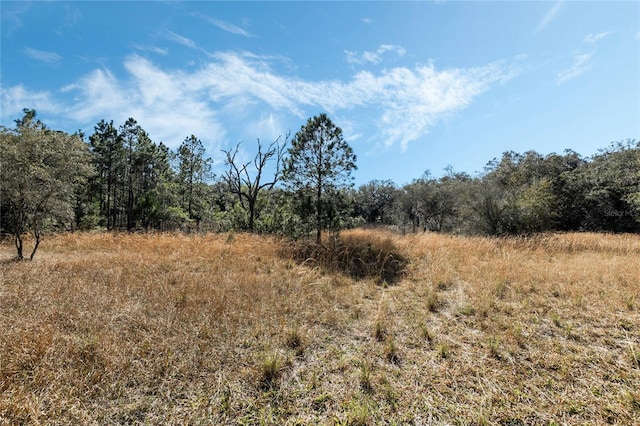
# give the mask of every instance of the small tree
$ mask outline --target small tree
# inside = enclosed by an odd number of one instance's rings
[[[290,189],[296,192],[309,206],[315,219],[316,237],[316,242],[320,244],[322,230],[335,215],[337,203],[335,197],[341,194],[341,189],[351,185],[351,172],[356,169],[356,157],[352,149],[343,138],[341,129],[333,124],[326,114],[321,114],[310,119],[294,137],[291,147],[288,151],[290,155],[285,164],[284,177]]]
[[[265,152],[259,139],[257,140],[258,150],[253,160],[245,163],[240,163],[237,157],[241,143],[237,144],[234,150],[222,150],[226,155],[226,165],[229,167],[223,177],[228,186],[231,193],[237,195],[242,207],[248,214],[248,227],[250,231],[254,230],[255,225],[256,207],[256,203],[261,192],[266,189],[268,192],[273,188],[280,178],[281,170],[281,165],[284,153],[284,149],[288,142],[289,135],[287,135],[283,143],[280,142],[281,137],[279,137],[269,145]],[[267,165],[271,160],[275,162],[272,178],[268,182],[263,182],[263,173],[266,171]],[[253,170],[250,169],[253,163]]]
[[[0,180],[2,184],[0,191],[3,225],[13,234],[18,259],[23,260],[23,237],[26,232],[33,232],[34,246],[29,259],[33,259],[41,241],[41,233],[47,226],[72,222],[75,204],[76,188],[84,183],[90,171],[90,160],[88,147],[77,134],[71,135],[58,131],[49,130],[41,121],[36,119],[35,110],[24,109],[24,118],[16,121],[16,130],[0,129]]]

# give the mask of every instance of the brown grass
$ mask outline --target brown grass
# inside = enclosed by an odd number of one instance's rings
[[[392,287],[379,286],[376,278],[356,279],[281,257],[283,242],[272,238],[238,234],[197,236],[157,235],[72,234],[47,238],[34,262],[9,262],[13,246],[0,244],[0,424],[414,424],[640,424],[640,235],[556,234],[520,239],[467,238],[430,234],[401,237],[380,233],[411,260],[404,280]]]

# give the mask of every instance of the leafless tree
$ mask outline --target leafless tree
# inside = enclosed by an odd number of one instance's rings
[[[237,144],[234,150],[222,150],[226,155],[225,163],[228,168],[223,176],[224,180],[233,194],[237,195],[242,208],[248,213],[248,227],[250,231],[254,231],[256,211],[256,205],[260,192],[264,190],[270,191],[274,187],[281,177],[281,165],[290,134],[286,134],[283,142],[281,135],[264,150],[261,141],[257,139],[258,150],[253,160],[243,163],[237,158],[241,143]],[[275,163],[272,174],[267,182],[263,181],[269,163]]]

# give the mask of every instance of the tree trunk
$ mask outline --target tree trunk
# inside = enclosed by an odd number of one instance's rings
[[[23,241],[19,232],[17,232],[14,237],[14,241],[17,251],[17,259],[22,261],[23,257]]]
[[[40,242],[40,232],[37,228],[34,230],[35,244],[33,250],[30,256],[30,260],[32,261],[39,246]]]
[[[254,231],[254,223],[255,209],[255,205],[256,199],[252,197],[251,196],[248,200],[249,210],[249,222],[248,227],[249,225],[249,231],[252,232]]]
[[[134,204],[133,195],[133,189],[130,185],[128,192],[127,205],[127,229],[128,231],[132,231],[134,226],[133,223],[134,223],[133,218],[133,208]],[[130,178],[129,182],[132,186],[132,182]]]
[[[318,182],[317,194],[316,203],[316,232],[317,230],[316,239],[316,243],[321,244],[322,219],[322,201],[321,203],[322,187],[321,182]]]

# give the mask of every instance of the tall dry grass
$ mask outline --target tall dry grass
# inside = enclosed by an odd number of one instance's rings
[[[12,262],[12,245],[0,245],[0,424],[377,424],[394,422],[404,424],[640,424],[640,237],[632,235],[554,234],[522,239],[469,238],[430,234],[403,237],[352,231],[345,239],[383,238],[411,260],[404,280],[392,287],[379,286],[376,278],[355,279],[282,256],[283,242],[273,238],[238,234],[195,236],[176,235],[82,234],[59,235],[45,240],[34,262]]]

